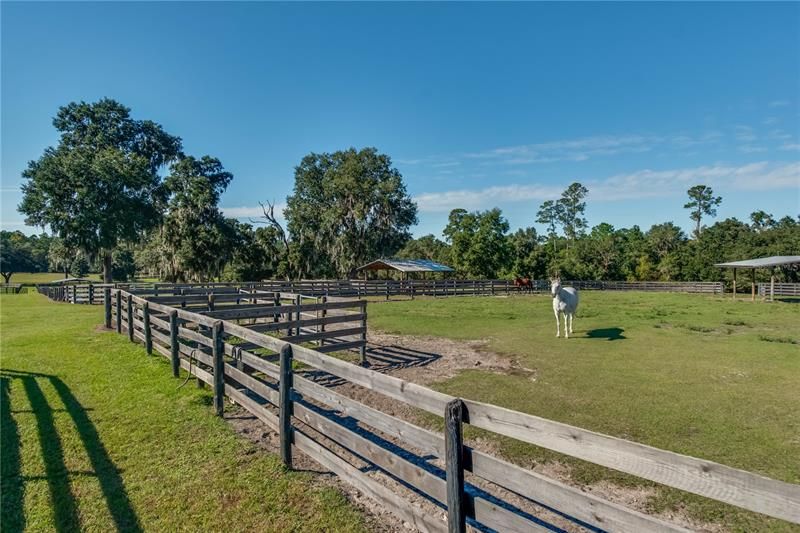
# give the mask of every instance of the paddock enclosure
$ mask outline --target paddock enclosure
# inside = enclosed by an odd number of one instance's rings
[[[105,325],[144,345],[147,353],[167,357],[177,378],[180,367],[213,390],[215,413],[222,415],[225,397],[243,407],[281,436],[281,458],[291,468],[293,453],[301,451],[421,531],[463,531],[466,524],[499,531],[548,530],[551,526],[537,515],[553,513],[572,524],[571,528],[613,531],[679,531],[684,527],[615,503],[463,444],[463,430],[470,426],[541,447],[637,477],[800,525],[800,486],[698,458],[686,456],[501,407],[454,396],[330,356],[324,352],[361,351],[363,361],[368,301],[332,295],[332,282],[309,282],[307,287],[274,284],[171,286],[165,284],[95,288],[86,303],[104,303]],[[445,419],[444,432],[431,431],[352,398],[325,385],[332,380],[362,388]],[[439,513],[430,513],[403,500],[399,488],[410,488],[437,506]],[[386,474],[397,486],[377,482],[355,459]],[[55,299],[72,301],[62,292],[41,286],[39,290]]]
[[[160,294],[180,295],[182,290],[193,291],[205,289],[257,290],[318,296],[355,297],[384,297],[388,299],[392,296],[431,296],[436,297],[457,296],[498,295],[525,292],[514,284],[513,280],[497,279],[390,280],[310,280],[288,281],[275,280],[243,283],[211,283],[189,284],[153,283],[76,284],[72,285],[40,284],[38,290],[52,299],[74,303],[103,304],[103,288],[108,287],[135,291],[150,291],[141,293],[156,296]],[[722,282],[628,282],[563,280],[563,286],[572,286],[582,290],[638,291],[720,294],[725,290]],[[532,280],[532,292],[549,293],[549,280]]]

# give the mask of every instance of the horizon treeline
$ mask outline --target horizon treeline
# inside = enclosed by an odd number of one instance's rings
[[[688,190],[687,216],[696,227],[690,237],[671,221],[643,228],[616,228],[604,222],[590,227],[584,215],[590,192],[579,181],[568,186],[559,199],[531,207],[531,221],[547,228],[541,235],[532,226],[512,232],[500,208],[471,212],[458,208],[452,210],[440,239],[430,234],[414,240],[409,230],[417,223],[417,207],[389,156],[373,148],[351,148],[331,153],[308,153],[294,169],[295,187],[287,199],[283,226],[270,203],[262,204],[263,215],[245,223],[224,216],[218,202],[234,177],[216,157],[184,154],[181,138],[169,134],[155,122],[130,118],[130,110],[112,99],[74,103],[60,108],[52,123],[61,134],[58,146],[49,148],[23,172],[23,199],[19,206],[29,225],[51,228],[52,234],[27,236],[20,232],[0,231],[0,271],[8,283],[14,272],[50,271],[83,276],[87,271],[102,271],[105,282],[145,277],[175,282],[354,277],[359,266],[378,258],[431,259],[454,267],[458,276],[470,278],[545,278],[555,275],[574,280],[682,280],[715,281],[727,279],[731,274],[712,265],[719,262],[772,255],[794,255],[800,251],[800,217],[789,215],[778,218],[762,210],[751,213],[749,222],[731,218],[705,225],[723,199],[702,183]],[[779,268],[779,280],[798,281],[797,268]]]

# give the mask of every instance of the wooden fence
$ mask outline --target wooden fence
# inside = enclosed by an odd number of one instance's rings
[[[115,288],[115,284],[88,283],[90,284],[71,284],[67,285],[49,284],[43,284],[37,285],[38,292],[47,295],[51,300],[62,301],[75,304],[81,304],[102,305],[104,302],[104,288]]]
[[[774,295],[779,296],[800,296],[800,283],[774,283]],[[758,283],[758,292],[759,296],[764,297],[770,295],[771,291],[770,283]]]
[[[22,284],[14,283],[0,283],[0,294],[19,294],[22,288]]]
[[[217,291],[259,290],[264,291],[297,294],[310,297],[330,296],[343,297],[381,297],[388,299],[393,296],[404,296],[412,298],[419,296],[445,297],[450,296],[505,295],[526,291],[514,286],[513,280],[482,280],[447,279],[445,280],[312,280],[290,281],[271,280],[255,282],[184,284],[162,283],[118,283],[109,286],[130,291],[141,296],[152,296],[208,293],[212,290]],[[721,294],[725,288],[721,282],[628,282],[606,281],[563,281],[564,286],[572,286],[582,290],[611,290],[677,292]],[[52,298],[73,303],[87,303],[102,304],[102,290],[107,284],[62,286],[52,285],[40,285],[39,290]],[[544,293],[549,292],[550,282],[545,280],[533,280],[531,292]]]
[[[171,361],[172,374],[178,378],[180,367],[213,389],[215,413],[222,416],[225,396],[243,407],[280,435],[281,458],[290,468],[296,449],[303,452],[421,531],[464,531],[466,522],[498,531],[548,530],[535,509],[549,509],[580,526],[609,531],[681,531],[679,526],[587,493],[463,444],[462,427],[467,424],[649,480],[800,525],[800,486],[772,479],[705,460],[685,456],[492,405],[454,397],[320,353],[325,346],[304,346],[297,342],[323,340],[306,331],[321,318],[307,318],[308,313],[344,309],[353,302],[297,303],[297,296],[281,293],[279,303],[271,292],[234,292],[222,286],[206,294],[199,293],[142,296],[125,290],[105,288],[105,325],[144,344],[148,354],[159,353]],[[376,392],[406,405],[445,417],[444,433],[427,430],[358,401],[313,379],[320,374]],[[406,502],[393,488],[410,487],[440,508],[438,516]],[[377,481],[368,471],[376,468],[391,479],[392,486]],[[289,316],[275,330],[270,328],[279,314]],[[273,336],[284,328],[293,330],[281,339]],[[293,360],[305,365],[295,370]]]

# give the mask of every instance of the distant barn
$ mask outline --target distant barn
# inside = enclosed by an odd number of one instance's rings
[[[393,271],[400,272],[404,279],[408,279],[410,273],[422,273],[423,278],[428,273],[449,273],[455,271],[451,267],[426,259],[378,259],[362,266],[357,269],[357,272],[363,272],[365,280],[370,271]]]

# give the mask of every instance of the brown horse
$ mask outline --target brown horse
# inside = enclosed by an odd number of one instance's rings
[[[533,284],[530,278],[521,278],[517,277],[514,281],[515,288],[516,288],[525,292],[533,292]]]

